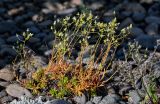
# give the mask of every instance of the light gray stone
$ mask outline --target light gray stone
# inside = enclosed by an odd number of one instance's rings
[[[26,96],[31,98],[32,96],[32,94],[26,89],[17,84],[11,84],[7,86],[6,91],[9,95],[15,97],[20,98],[22,96]]]
[[[15,75],[13,71],[8,68],[4,68],[0,70],[0,79],[2,79],[8,81],[12,81],[15,77]]]

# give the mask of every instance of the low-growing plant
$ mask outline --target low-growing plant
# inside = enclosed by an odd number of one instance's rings
[[[132,42],[134,43],[129,43],[128,46],[128,52],[125,52],[125,55],[126,61],[129,59],[133,61],[136,66],[136,67],[131,70],[128,70],[130,74],[129,74],[132,81],[131,81],[137,93],[141,99],[140,104],[159,104],[159,100],[160,102],[158,95],[158,87],[156,83],[156,79],[152,72],[151,71],[152,66],[153,68],[154,59],[157,48],[160,44],[158,43],[159,39],[157,42],[157,46],[156,46],[154,51],[151,53],[148,52],[147,49],[146,49],[142,51],[141,47],[138,43],[137,41]],[[134,76],[133,71],[135,71],[139,73],[140,77],[140,79],[139,79],[142,83],[143,89],[144,87],[145,97],[144,95],[140,93],[139,89],[137,88],[135,84],[135,80],[137,75],[135,75]],[[147,77],[148,81],[144,80],[144,77]],[[150,72],[147,72],[148,71]],[[146,76],[147,75],[149,76]]]
[[[13,47],[17,53],[18,54],[12,64],[16,66],[14,67],[17,67],[16,62],[16,61],[21,60],[21,64],[25,69],[29,69],[29,66],[32,64],[34,64],[33,60],[31,60],[31,55],[34,53],[33,50],[32,50],[28,47],[26,45],[29,40],[30,40],[33,35],[32,32],[31,34],[28,28],[27,31],[22,33],[22,35],[18,35],[18,33],[16,36],[18,39],[15,46]]]
[[[16,45],[17,46],[13,47],[16,51],[18,54],[19,57],[20,55],[20,59],[25,60],[27,60],[25,59],[29,56],[28,55],[26,52],[26,44],[30,39],[33,35],[32,32],[31,34],[28,28],[27,31],[22,33],[22,35],[18,35],[18,33],[16,36],[18,39],[16,43]]]
[[[35,88],[35,86],[39,86],[39,82],[40,83],[42,84],[41,80],[42,76],[39,78],[33,76],[32,80],[30,81],[33,82],[31,85],[26,87],[32,90],[41,90],[47,86],[49,86],[48,91],[52,96],[56,97],[61,98],[65,96],[81,95],[84,92],[90,92],[95,94],[97,88],[103,86],[108,80],[104,79],[111,62],[106,66],[106,60],[110,53],[110,50],[116,50],[117,47],[123,42],[124,38],[128,36],[131,25],[130,26],[125,28],[120,31],[117,31],[119,24],[116,19],[116,18],[112,20],[112,21],[108,23],[100,22],[96,16],[94,17],[91,12],[89,13],[79,13],[75,16],[71,17],[67,17],[63,19],[59,19],[55,21],[54,22],[51,28],[52,31],[55,36],[55,38],[53,46],[53,51],[51,59],[50,59],[48,67],[44,69],[43,76],[45,76],[45,82],[46,86]],[[89,62],[85,65],[84,66],[83,60],[83,56],[85,53],[85,51],[90,44],[88,41],[94,37],[97,37],[96,43],[92,44],[94,50],[92,50],[91,49]],[[77,48],[78,47],[79,49],[79,54],[74,64],[69,62],[67,61],[71,59],[72,59],[73,55],[72,54],[73,50]],[[105,45],[103,49],[97,50],[100,44],[101,44]],[[98,56],[96,55],[97,51],[99,51],[99,55]],[[98,68],[93,66],[98,65]],[[34,83],[35,80],[39,80],[35,82]],[[40,72],[35,72],[38,73]]]

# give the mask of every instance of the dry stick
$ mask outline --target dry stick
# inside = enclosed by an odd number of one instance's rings
[[[112,43],[110,42],[108,42],[107,49],[105,52],[105,53],[102,59],[101,63],[103,66],[103,68],[106,61],[106,59],[108,55],[111,48]]]

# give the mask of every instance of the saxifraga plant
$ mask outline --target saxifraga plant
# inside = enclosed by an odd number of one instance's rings
[[[108,56],[111,49],[115,49],[119,46],[126,36],[128,36],[131,26],[131,25],[125,28],[118,32],[117,33],[117,29],[119,25],[117,22],[116,18],[114,19],[110,22],[109,23],[99,22],[97,17],[94,17],[91,12],[89,13],[78,13],[76,16],[70,17],[67,16],[66,18],[54,21],[54,22],[51,28],[55,36],[55,40],[53,46],[53,51],[51,59],[50,59],[48,67],[44,70],[44,74],[43,74],[47,79],[45,80],[49,81],[47,86],[49,86],[48,91],[52,96],[56,97],[61,98],[65,96],[76,95],[80,95],[84,92],[89,92],[93,93],[99,87],[103,86],[108,80],[104,80],[104,77],[107,73],[107,68],[109,68],[109,63],[106,68],[106,60]],[[84,67],[83,62],[83,56],[86,49],[90,44],[89,44],[88,40],[95,36],[98,37],[97,42],[93,45],[94,49],[90,52],[91,56],[89,62]],[[80,46],[80,50],[77,60],[78,58],[77,63],[73,64],[66,61],[72,58],[72,52],[76,47],[77,45]],[[100,50],[100,53],[97,58],[96,53],[97,49],[100,44],[104,44],[105,48]],[[29,89],[33,90],[33,85],[37,85],[39,83],[34,83],[30,83]],[[41,79],[36,79],[36,77],[32,78],[32,82],[36,80],[40,80]],[[96,68],[94,67],[97,63],[98,67]],[[37,90],[41,90],[46,87],[45,86],[42,88]]]
[[[26,49],[26,44],[30,39],[33,35],[33,34],[29,32],[29,29],[27,29],[27,31],[22,33],[22,35],[18,35],[17,33],[16,37],[18,38],[18,42],[17,40],[16,45],[17,46],[13,47],[16,51],[18,54],[19,57],[20,55],[20,59],[25,60],[28,56],[28,54],[26,52],[25,47]],[[21,37],[22,37],[22,38],[21,39]]]

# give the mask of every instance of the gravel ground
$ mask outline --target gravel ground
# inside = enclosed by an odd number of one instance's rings
[[[157,79],[158,83],[160,82],[159,77],[160,79],[160,48],[159,46],[153,56],[153,51],[157,43],[160,38],[160,2],[157,0],[84,0],[84,4],[93,11],[94,15],[98,15],[103,22],[109,22],[116,16],[120,23],[119,30],[129,25],[129,24],[133,24],[133,28],[131,30],[131,34],[126,42],[119,47],[116,53],[116,58],[121,60],[114,62],[113,67],[118,65],[121,70],[117,73],[112,82],[106,85],[107,89],[107,93],[102,96],[96,96],[92,98],[88,99],[85,95],[80,97],[74,97],[74,100],[79,104],[139,104],[142,98],[138,95],[137,90],[144,95],[144,89],[142,85],[142,78],[147,82],[149,78],[151,72]],[[26,45],[30,48],[26,48],[27,52],[31,55],[31,60],[35,60],[36,65],[29,68],[30,72],[34,71],[40,67],[45,67],[47,64],[47,58],[49,57],[53,42],[54,36],[51,31],[50,27],[54,20],[61,18],[65,16],[72,15],[81,10],[80,6],[82,2],[78,0],[19,0],[0,0],[0,100],[3,104],[7,104],[16,98],[20,98],[24,94],[27,96],[32,97],[31,92],[18,84],[15,80],[16,73],[12,70],[19,70],[21,78],[26,72],[22,65],[23,61],[18,62],[14,68],[11,67],[11,63],[17,55],[17,52],[13,48],[19,40],[15,34],[20,34],[28,28],[30,32],[34,34]],[[128,42],[133,42],[135,39],[142,47],[140,48],[145,49],[146,47],[149,51],[150,57],[142,64],[137,67],[137,63],[133,61],[126,62],[124,59],[125,58],[123,50],[127,46]],[[53,100],[48,104],[72,104],[71,100]],[[135,84],[131,83],[130,72],[135,76]],[[144,73],[143,77],[140,73],[140,71]],[[114,72],[111,67],[110,73]],[[112,14],[115,10],[116,15]],[[21,38],[21,36],[18,37]]]

